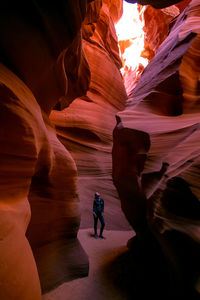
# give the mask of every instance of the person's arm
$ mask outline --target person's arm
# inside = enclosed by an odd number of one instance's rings
[[[96,215],[96,202],[94,198],[93,205],[93,214]]]
[[[102,198],[102,214],[104,211],[104,200]]]

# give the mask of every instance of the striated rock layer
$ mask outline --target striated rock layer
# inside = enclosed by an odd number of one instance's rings
[[[137,234],[137,238],[130,241],[131,250],[140,249],[139,253],[144,255],[143,259],[147,255],[152,262],[150,274],[158,279],[167,296],[175,295],[188,299],[194,299],[198,298],[200,276],[199,255],[200,229],[200,190],[199,186],[200,174],[200,125],[199,121],[200,115],[199,100],[200,94],[199,90],[200,28],[200,8],[199,1],[193,0],[177,20],[169,35],[159,48],[155,56],[144,71],[136,87],[128,100],[127,106],[125,110],[117,114],[117,125],[114,131],[113,162],[113,179],[119,193],[124,213]],[[158,266],[160,256],[166,267],[165,278]],[[148,246],[148,255],[145,251]]]
[[[151,5],[155,8],[158,9],[167,7],[180,2],[185,1],[183,0],[161,0],[163,1],[159,0],[125,0],[126,2],[133,3],[137,3],[143,5]],[[185,0],[186,3],[187,0]]]
[[[114,25],[122,13],[122,1],[94,0],[58,1],[46,4],[31,0],[24,4],[7,0],[1,5],[0,20],[0,156],[0,296],[1,300],[41,300],[41,292],[45,292],[68,280],[88,274],[88,259],[77,238],[77,232],[80,225],[80,214],[79,191],[83,212],[82,227],[90,226],[93,192],[99,190],[108,206],[106,221],[114,229],[125,229],[130,228],[122,216],[116,190],[112,183],[111,169],[112,132],[115,125],[115,114],[124,108],[127,97],[119,70],[121,66]],[[155,76],[152,77],[151,66],[147,69],[146,77],[134,92],[135,105],[131,104],[127,116],[125,111],[118,115],[119,124],[115,131],[114,160],[114,173],[113,177],[122,201],[122,207],[129,222],[136,231],[140,240],[144,241],[148,240],[150,227],[163,249],[163,238],[167,234],[166,258],[171,262],[172,275],[187,287],[198,287],[197,271],[194,275],[194,261],[187,260],[186,270],[191,270],[189,283],[186,271],[180,273],[181,259],[179,265],[173,257],[179,258],[174,240],[178,240],[190,251],[190,242],[184,240],[185,236],[191,238],[192,248],[196,251],[196,243],[199,239],[196,217],[198,210],[196,199],[198,195],[199,167],[198,147],[196,142],[199,132],[198,114],[195,109],[199,104],[199,73],[197,61],[199,56],[199,37],[190,33],[191,27],[196,25],[192,31],[199,33],[199,17],[193,17],[199,11],[191,9],[188,14],[188,21],[178,34],[180,27],[176,26],[166,43],[152,62]],[[51,117],[63,146],[57,138],[55,129],[50,122],[49,115],[53,107],[58,108],[51,113]],[[182,232],[184,236],[168,236],[169,228],[173,229],[172,233]],[[171,181],[160,183],[166,171]],[[156,208],[152,210],[155,192],[158,193]],[[183,204],[181,212],[176,204],[177,198]],[[188,209],[188,198],[192,204],[192,208]],[[77,166],[79,177],[79,189],[77,183]],[[181,175],[181,179],[174,179],[175,175]],[[154,78],[149,86],[149,80],[149,76]],[[173,198],[174,189],[178,196]],[[172,1],[164,1],[164,6]],[[160,95],[164,101],[160,105]],[[165,136],[170,142],[165,144]],[[167,250],[172,244],[172,252]],[[183,15],[178,21],[182,24]]]
[[[88,274],[88,258],[76,237],[80,222],[80,212],[77,185],[77,168],[71,155],[60,142],[56,136],[56,132],[49,120],[48,114],[61,96],[65,96],[65,101],[69,103],[76,97],[84,94],[88,88],[90,77],[89,67],[83,51],[80,29],[87,10],[87,1],[79,1],[67,2],[59,1],[45,5],[31,0],[27,4],[8,2],[2,4],[0,23],[0,52],[1,56],[0,75],[0,224],[0,299],[5,300],[41,299],[41,288],[44,292],[65,281]]]
[[[123,74],[123,78],[125,86],[128,96],[130,96],[138,82],[141,75],[145,67],[142,63],[150,62],[155,55],[158,48],[161,44],[166,38],[170,29],[170,25],[174,20],[179,13],[179,9],[175,5],[169,8],[161,9],[156,9],[149,5],[144,7],[141,5],[137,5],[138,14],[140,14],[140,18],[144,25],[142,29],[144,32],[144,42],[143,40],[144,45],[141,51],[140,57],[143,58],[144,62],[141,60],[139,63],[136,59],[134,68],[129,66],[124,66],[127,70]],[[126,47],[126,41],[120,41],[125,43],[120,46],[122,54],[125,49],[123,49],[130,46],[128,44]]]
[[[140,18],[144,24],[143,28],[144,32],[144,48],[141,53],[141,57],[148,60],[150,62],[155,55],[161,43],[165,40],[176,21],[178,16],[185,8],[189,4],[190,0],[186,0],[171,6],[159,9],[152,7],[154,6],[148,5],[144,6],[140,5],[137,6],[138,12],[140,14]],[[138,66],[134,68],[126,66],[127,71],[123,73],[123,78],[125,86],[128,96],[130,96],[134,89],[144,69],[142,62],[138,62]],[[130,45],[130,40],[124,41],[119,41],[120,49],[122,54]]]
[[[61,101],[60,110],[55,110],[50,114],[51,121],[55,124],[58,136],[62,142],[70,152],[75,160],[77,165],[79,178],[79,192],[82,209],[81,226],[85,228],[93,226],[93,218],[92,213],[93,198],[96,191],[100,192],[105,201],[105,216],[107,229],[125,229],[129,227],[121,212],[119,200],[115,189],[112,182],[111,172],[112,164],[111,152],[112,148],[112,134],[115,124],[115,114],[124,108],[125,102],[127,98],[120,71],[121,63],[114,24],[119,18],[122,12],[122,0],[112,1],[103,0],[91,3],[90,11],[97,18],[87,26],[83,25],[83,48],[89,64],[91,75],[91,79],[89,89],[85,96],[75,99],[68,108],[65,102]]]

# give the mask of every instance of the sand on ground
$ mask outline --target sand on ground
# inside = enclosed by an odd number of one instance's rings
[[[83,229],[79,230],[78,237],[89,258],[90,267],[89,268],[89,275],[90,276],[64,283],[57,288],[43,296],[42,300],[66,300],[70,299],[75,300],[108,300],[112,299],[119,300],[124,300],[126,297],[123,291],[118,289],[117,283],[113,281],[113,280],[107,271],[110,264],[120,255],[127,251],[126,245],[128,240],[135,235],[134,231],[122,231],[104,230],[104,235],[107,240],[95,239],[93,233],[93,228],[88,229]]]

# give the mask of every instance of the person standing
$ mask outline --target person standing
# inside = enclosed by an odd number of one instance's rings
[[[104,226],[105,228],[105,223],[104,218],[102,214],[104,211],[104,200],[100,197],[100,193],[98,192],[96,192],[94,197],[93,206],[94,225],[94,236],[97,240],[98,237],[97,232],[97,227],[98,219],[100,220],[101,224],[100,232],[99,237],[99,238],[104,239],[106,238],[101,234],[103,234]]]

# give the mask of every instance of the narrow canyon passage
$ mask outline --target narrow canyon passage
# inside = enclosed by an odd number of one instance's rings
[[[60,0],[44,3],[38,0],[30,0],[25,3],[8,0],[3,2],[0,12],[0,240],[0,300],[91,300],[111,300],[169,299],[198,300],[200,293],[200,64],[200,0]],[[94,196],[99,194],[104,199],[105,239],[95,238],[93,214],[99,215],[93,208]]]
[[[148,284],[145,275],[154,277],[157,285],[150,281],[152,285],[149,289],[153,295],[160,292],[158,286],[175,294],[182,295],[182,283],[188,290],[183,297],[193,297],[193,291],[190,291],[190,273],[195,274],[192,285],[198,285],[198,264],[195,266],[198,255],[199,227],[199,185],[198,181],[199,165],[199,99],[198,81],[199,69],[195,64],[199,61],[199,51],[198,36],[194,42],[195,34],[199,33],[198,24],[197,1],[193,1],[191,17],[194,21],[193,34],[189,35],[190,22],[184,26],[184,19],[187,14],[189,0],[158,10],[150,6],[144,7],[135,6],[133,10],[130,5],[125,12],[124,33],[117,29],[122,61],[121,66],[117,46],[117,39],[113,25],[119,20],[120,8],[116,3],[110,4],[105,0],[93,36],[84,40],[84,50],[86,51],[91,72],[91,80],[89,90],[84,98],[77,98],[67,109],[52,112],[52,120],[57,126],[62,143],[69,149],[77,164],[79,175],[79,192],[82,214],[81,229],[92,227],[91,208],[91,199],[94,191],[100,191],[107,203],[107,210],[105,216],[109,230],[129,230],[130,223],[137,232],[146,227],[144,198],[147,198],[149,210],[149,226],[156,237],[156,243],[152,242],[151,234],[144,235],[144,243],[147,253],[143,249],[144,257],[140,265],[147,263],[140,275],[144,282],[144,286]],[[169,212],[167,207],[163,208],[162,202],[168,194],[176,207]],[[176,185],[169,192],[167,184],[168,179],[178,177]],[[179,254],[179,244],[188,251],[189,257],[185,260],[185,254]],[[195,65],[190,72],[192,77],[190,82],[187,72],[190,64]],[[123,66],[123,83],[120,77],[119,69]],[[79,131],[71,131],[71,127],[76,125]],[[188,182],[190,187],[185,190],[184,181]],[[98,68],[103,60],[105,68]],[[138,291],[133,291],[129,293],[136,296]],[[156,273],[151,273],[148,268],[154,269]],[[154,259],[156,264],[148,266]],[[111,161],[111,151],[113,151],[113,161]],[[178,185],[179,178],[184,180]],[[119,194],[121,204],[117,202]],[[177,195],[177,199],[173,196],[169,193]],[[129,222],[124,219],[123,212]],[[186,234],[186,240],[181,234]],[[194,300],[197,295],[194,290]],[[112,133],[116,125],[113,138]],[[114,179],[114,188],[111,173]],[[134,258],[134,246],[132,250]],[[169,233],[168,228],[173,232]]]

